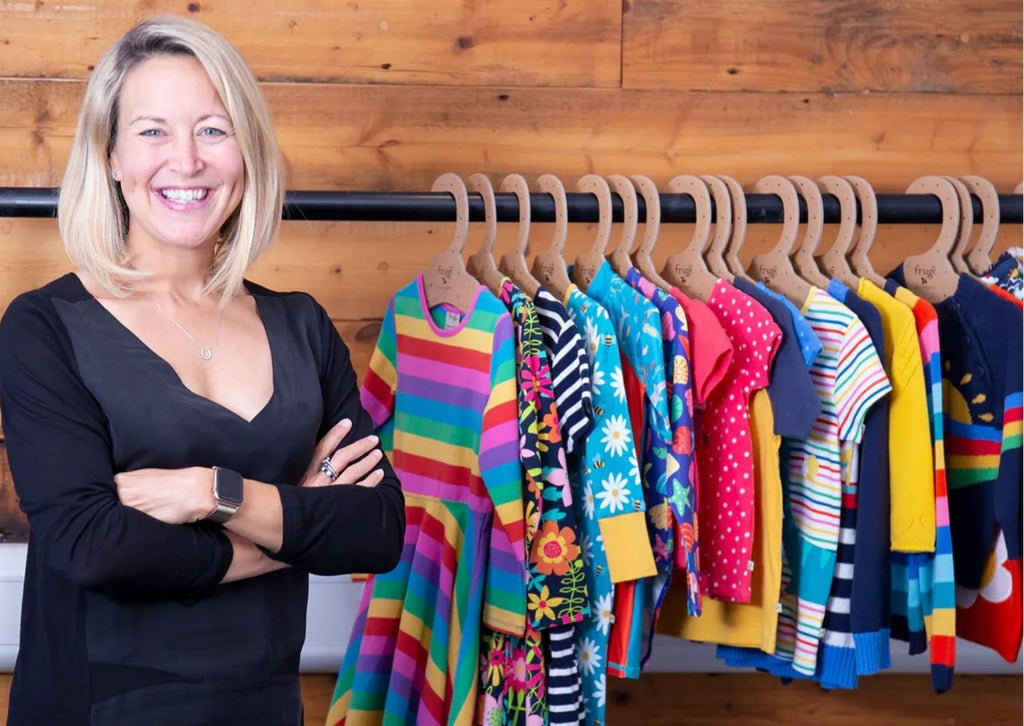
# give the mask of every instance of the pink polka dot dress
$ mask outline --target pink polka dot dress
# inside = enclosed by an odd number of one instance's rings
[[[755,480],[748,404],[754,392],[767,386],[772,362],[783,333],[763,306],[725,281],[718,280],[707,303],[718,319],[733,345],[733,354],[727,374],[710,395],[703,410],[696,413],[700,439],[698,444],[699,518],[701,525],[701,592],[713,598],[727,602],[745,603],[750,601],[751,576],[753,564]]]

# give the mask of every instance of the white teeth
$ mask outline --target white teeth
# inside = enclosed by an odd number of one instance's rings
[[[161,195],[168,200],[178,203],[188,203],[205,199],[209,190],[202,188],[199,189],[165,189],[160,191]]]

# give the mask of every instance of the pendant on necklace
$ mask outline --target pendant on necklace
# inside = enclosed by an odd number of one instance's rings
[[[208,361],[212,359],[213,355],[213,349],[205,347],[201,347],[200,351],[200,355],[202,359]]]

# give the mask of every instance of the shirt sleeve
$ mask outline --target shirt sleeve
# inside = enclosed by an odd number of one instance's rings
[[[12,476],[21,507],[28,517],[34,546],[42,551],[47,565],[81,587],[127,595],[158,598],[200,596],[216,588],[231,563],[233,548],[218,526],[205,523],[172,526],[119,502],[114,481],[112,445],[104,413],[78,374],[71,343],[49,302],[31,301],[24,296],[12,302],[0,326],[0,370],[4,429]]]
[[[1016,327],[1011,331],[1008,341],[1006,387],[1003,408],[1003,421],[1001,450],[995,492],[996,517],[1004,534],[1008,557],[1011,561],[1022,557],[1021,527],[1021,482],[1024,471],[1022,463],[1022,375],[1022,359],[1024,355],[1019,318]]]
[[[891,387],[875,348],[864,325],[854,317],[843,333],[836,372],[835,395],[838,423],[838,432],[841,440],[859,442],[863,431],[864,419],[867,412],[874,403],[891,391]]]
[[[483,624],[490,629],[521,636],[526,624],[526,579],[525,532],[521,467],[519,458],[518,415],[514,341],[511,317],[506,313],[499,317],[494,335],[491,376],[491,392],[484,411],[479,453],[480,473],[494,506],[494,518],[490,534],[490,546],[484,594]]]
[[[587,440],[584,475],[591,494],[597,501],[593,504],[607,555],[611,583],[625,582],[655,575],[656,569],[647,531],[644,500],[638,463],[634,454],[634,436],[625,399],[613,392],[613,381],[622,379],[621,357],[614,330],[609,320],[597,335],[594,370],[606,372],[602,383],[592,378],[592,391],[596,416],[595,430]]]
[[[277,484],[283,511],[283,539],[281,548],[272,557],[315,574],[379,573],[393,570],[401,557],[405,526],[404,500],[399,481],[386,455],[378,465],[384,470],[384,479],[375,487],[351,486],[343,485],[307,488],[286,484]],[[374,433],[374,422],[361,403],[359,390],[349,351],[323,308],[314,303],[319,374],[324,403],[322,433],[345,417],[354,424],[339,448]]]

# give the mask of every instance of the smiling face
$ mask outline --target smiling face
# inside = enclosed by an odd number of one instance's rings
[[[244,163],[227,111],[203,67],[195,58],[185,55],[158,55],[137,65],[125,77],[119,100],[117,137],[110,156],[111,170],[116,174],[129,212],[128,245],[132,255],[149,248],[213,249],[220,229],[239,205],[244,188]]]

